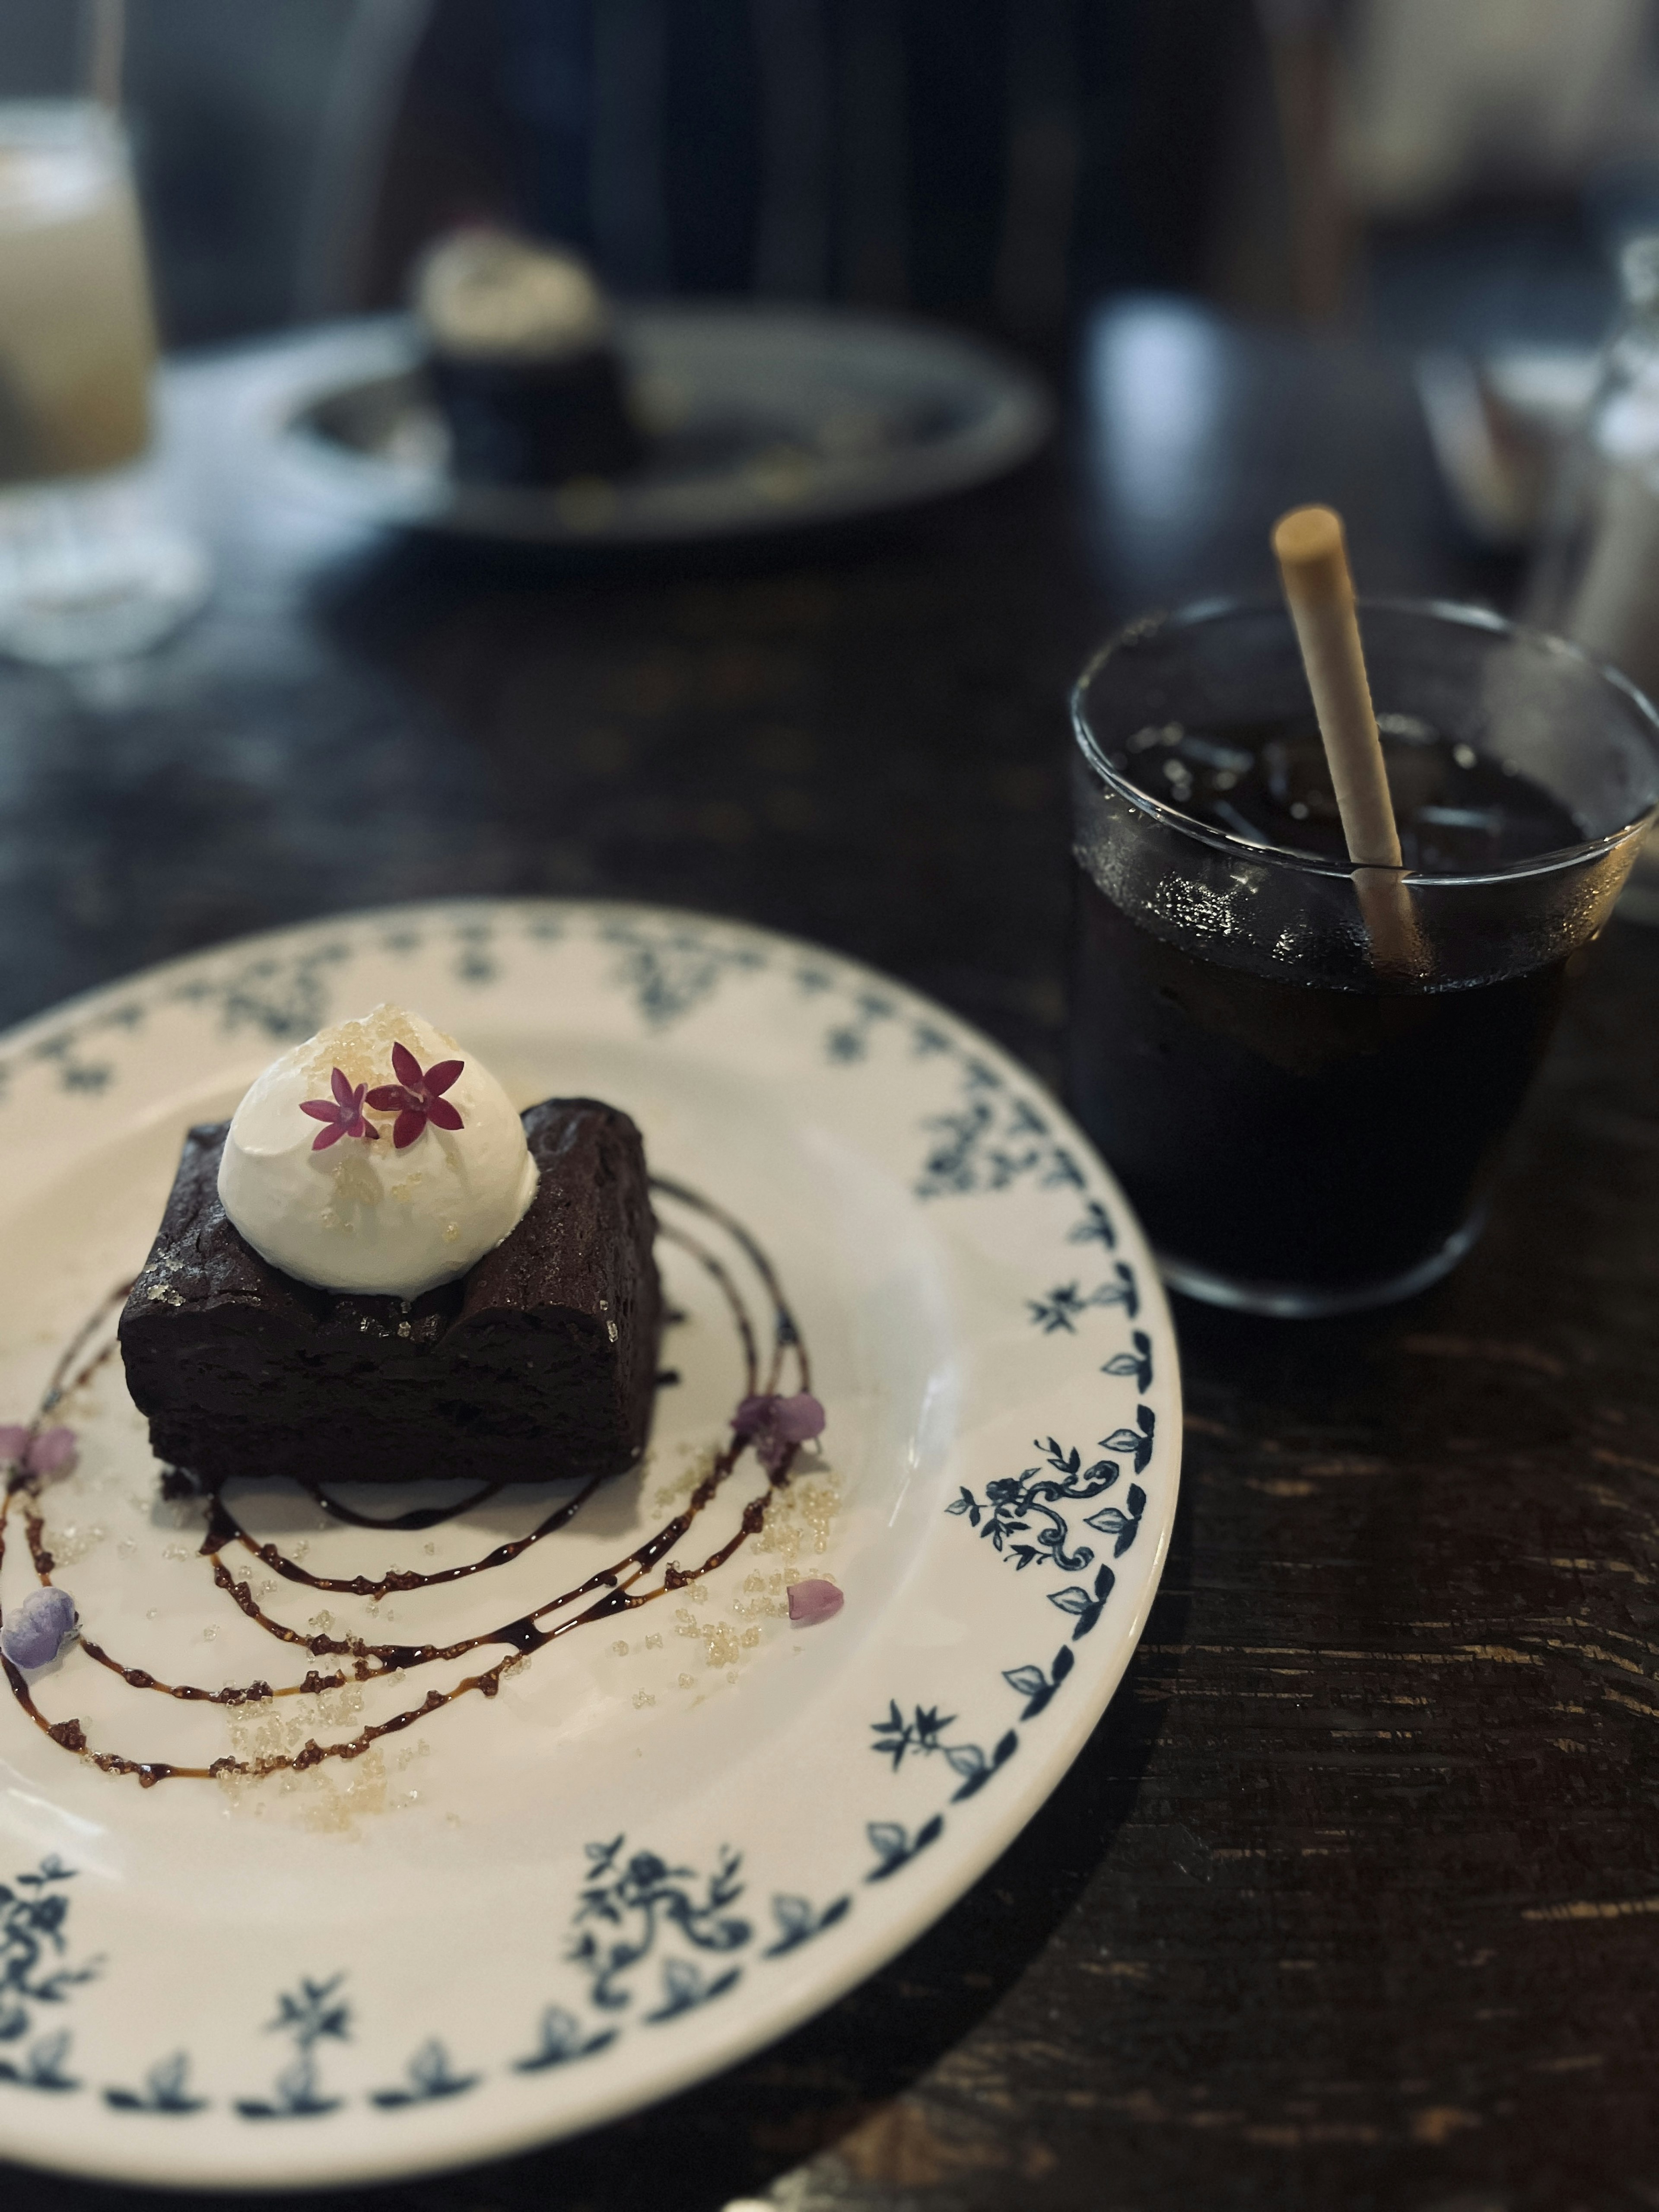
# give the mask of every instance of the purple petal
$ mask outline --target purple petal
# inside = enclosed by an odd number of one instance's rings
[[[418,1109],[407,1109],[398,1115],[393,1131],[394,1148],[402,1150],[416,1141],[423,1133],[426,1126],[426,1115]]]
[[[350,1109],[356,1104],[353,1088],[343,1070],[336,1066],[331,1072],[331,1085],[334,1097],[341,1107]]]
[[[732,1425],[734,1433],[740,1438],[750,1437],[770,1427],[773,1409],[778,1402],[775,1397],[765,1395],[750,1395],[741,1401],[733,1415]]]
[[[775,1434],[789,1443],[799,1443],[814,1439],[823,1431],[826,1418],[823,1406],[811,1393],[801,1392],[791,1397],[774,1399],[771,1425]]]
[[[77,1457],[77,1443],[75,1432],[68,1426],[57,1426],[40,1432],[27,1448],[23,1462],[28,1473],[35,1474],[54,1474],[72,1468]]]
[[[772,1476],[779,1474],[794,1447],[821,1434],[826,1422],[823,1405],[810,1393],[802,1392],[788,1398],[770,1395],[749,1396],[740,1403],[732,1418],[732,1429],[738,1440],[752,1440],[757,1458]]]
[[[412,1088],[420,1086],[422,1081],[422,1073],[418,1061],[410,1049],[400,1042],[394,1042],[392,1047],[392,1056],[395,1073],[399,1082]]]
[[[463,1119],[457,1109],[446,1099],[434,1097],[428,1099],[424,1108],[426,1117],[436,1127],[452,1131],[462,1130],[465,1126]]]
[[[315,1151],[329,1148],[346,1133],[346,1124],[342,1121],[337,1120],[330,1126],[319,1133],[313,1140],[312,1149]]]
[[[826,1580],[815,1578],[802,1581],[790,1586],[787,1594],[789,1616],[793,1623],[800,1626],[817,1625],[835,1616],[844,1605],[844,1595],[838,1586]]]
[[[463,1070],[465,1062],[459,1059],[438,1062],[428,1070],[422,1080],[425,1090],[430,1097],[438,1097],[449,1089]]]
[[[377,1086],[367,1093],[367,1104],[376,1110],[393,1112],[415,1106],[419,1103],[400,1084]]]
[[[32,1672],[52,1664],[77,1632],[78,1622],[75,1605],[67,1591],[52,1585],[33,1589],[5,1618],[0,1627],[0,1656],[21,1670]]]
[[[30,1441],[30,1431],[27,1426],[20,1425],[0,1425],[0,1464],[16,1464],[21,1462]]]
[[[311,1100],[300,1103],[300,1111],[315,1119],[332,1122],[338,1119],[338,1108],[334,1101]]]

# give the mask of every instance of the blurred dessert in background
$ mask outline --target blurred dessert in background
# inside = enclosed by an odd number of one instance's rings
[[[453,233],[430,246],[416,268],[414,303],[430,348],[431,382],[452,435],[453,472],[462,477],[516,484],[556,484],[578,477],[612,477],[641,459],[645,443],[631,413],[625,368],[614,342],[610,308],[590,272],[577,256],[498,230],[475,227]]]

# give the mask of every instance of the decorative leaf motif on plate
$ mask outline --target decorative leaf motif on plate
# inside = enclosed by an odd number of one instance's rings
[[[353,949],[349,943],[331,940],[285,957],[265,954],[222,979],[195,978],[174,988],[171,995],[183,1001],[217,1005],[222,1027],[228,1032],[249,1027],[279,1042],[300,1040],[317,1031],[327,1016],[329,995],[323,970],[348,960]]]
[[[601,939],[619,951],[615,980],[632,995],[636,1010],[650,1029],[661,1030],[678,1020],[710,995],[728,973],[761,969],[767,964],[767,956],[753,946],[721,943],[688,926],[665,932],[650,932],[633,923],[613,923],[600,929]]]
[[[441,2041],[433,2038],[422,2045],[408,2063],[406,2085],[370,2093],[369,2101],[380,2109],[391,2110],[436,2101],[464,2094],[477,2085],[480,2075],[459,2075],[451,2066],[447,2048]]]
[[[1048,1592],[1048,1601],[1060,1611],[1074,1617],[1072,1640],[1079,1641],[1093,1629],[1115,1583],[1114,1570],[1103,1562],[1097,1571],[1091,1588],[1070,1583],[1059,1590]]]
[[[1138,1533],[1146,1502],[1146,1494],[1139,1485],[1131,1483],[1124,1507],[1109,1506],[1085,1519],[1085,1525],[1098,1532],[1114,1536],[1113,1557],[1121,1559],[1133,1544]]]
[[[1132,1351],[1117,1352],[1102,1366],[1101,1372],[1112,1376],[1133,1376],[1138,1390],[1144,1394],[1150,1389],[1153,1377],[1153,1357],[1150,1338],[1145,1331],[1138,1328],[1131,1333]]]
[[[1108,1210],[1101,1201],[1091,1200],[1085,1204],[1085,1218],[1068,1232],[1067,1241],[1073,1243],[1098,1242],[1109,1249],[1115,1249],[1117,1241],[1115,1225]]]
[[[42,2091],[64,2092],[80,2086],[64,2069],[71,2037],[66,2029],[38,2036],[25,2051],[22,2042],[44,2026],[39,2009],[66,2003],[72,1990],[96,1978],[102,1966],[99,1960],[81,1966],[54,1963],[64,1960],[70,1902],[62,1886],[74,1879],[74,1871],[50,1856],[34,1870],[16,1875],[11,1884],[0,1883],[0,2081]]]
[[[587,1844],[588,1873],[572,1924],[581,1930],[566,1955],[589,1977],[591,2000],[602,2009],[619,2009],[632,2002],[625,1978],[650,1960],[670,1929],[703,1954],[730,1954],[745,1947],[753,1934],[750,1923],[728,1911],[742,1897],[741,1855],[724,1847],[713,1873],[702,1884],[690,1869],[672,1866],[648,1850],[623,1858],[626,1838],[620,1834],[607,1844]],[[723,1992],[738,1978],[738,1968],[707,1984],[700,1969],[680,1972],[690,1961],[664,1960],[664,2008],[646,2016],[653,2020],[671,2017]]]
[[[1045,1709],[1074,1666],[1073,1652],[1068,1646],[1061,1646],[1048,1672],[1037,1665],[1023,1665],[1004,1672],[1004,1680],[1025,1702],[1020,1718],[1030,1722]]]
[[[143,2090],[136,2091],[120,2087],[106,2087],[103,2093],[106,2105],[118,2111],[180,2117],[206,2109],[210,2100],[191,2094],[189,2086],[190,2060],[186,2054],[179,2051],[149,2069]]]
[[[823,1042],[826,1056],[833,1062],[848,1064],[862,1060],[867,1056],[872,1031],[878,1024],[893,1018],[897,1010],[893,1001],[884,994],[866,989],[856,994],[853,1016],[828,1032]]]
[[[1027,1299],[1031,1322],[1047,1334],[1060,1330],[1075,1334],[1077,1321],[1091,1308],[1122,1308],[1132,1320],[1138,1315],[1139,1301],[1133,1272],[1124,1261],[1116,1262],[1113,1278],[1085,1294],[1077,1280],[1056,1287],[1044,1299]]]
[[[1017,1477],[997,1478],[987,1486],[983,1501],[962,1485],[957,1499],[945,1509],[948,1515],[964,1517],[1003,1559],[1013,1561],[1018,1572],[1035,1564],[1051,1564],[1066,1574],[1080,1573],[1094,1560],[1094,1550],[1085,1544],[1069,1551],[1070,1530],[1062,1504],[1091,1502],[1117,1482],[1121,1471],[1115,1461],[1099,1460],[1085,1469],[1078,1448],[1066,1450],[1051,1436],[1045,1445],[1038,1439],[1036,1449],[1045,1451],[1051,1474],[1030,1467]]]
[[[325,1982],[317,1983],[303,1977],[297,1992],[281,1993],[276,2017],[265,2024],[265,2032],[287,2035],[295,2044],[296,2057],[277,2075],[271,2099],[238,2099],[235,2108],[243,2118],[258,2120],[319,2117],[337,2109],[344,2100],[323,2094],[316,2046],[325,2040],[350,2040],[351,2007],[336,1995],[346,1976],[338,1972]]]
[[[621,2030],[611,2026],[588,2033],[572,2014],[559,2006],[550,2006],[544,2011],[539,2026],[539,2045],[536,2051],[514,2062],[515,2071],[533,2073],[574,2062],[602,2051],[616,2040]]]
[[[961,1780],[950,1802],[957,1802],[975,1794],[1003,1766],[1018,1747],[1018,1733],[1010,1729],[1000,1739],[988,1756],[977,1743],[945,1744],[942,1733],[953,1724],[954,1716],[940,1717],[936,1708],[914,1707],[912,1718],[907,1722],[896,1701],[890,1700],[889,1717],[871,1724],[877,1740],[870,1748],[890,1758],[896,1773],[909,1754],[924,1757],[939,1753]]]
[[[944,1816],[935,1814],[911,1837],[907,1827],[895,1822],[872,1822],[866,1825],[866,1835],[877,1856],[878,1865],[864,1876],[867,1883],[884,1881],[907,1865],[944,1832]]]
[[[457,955],[454,971],[458,980],[471,985],[484,985],[496,979],[500,967],[493,950],[494,929],[487,923],[463,924],[456,932]]]
[[[763,1960],[783,1956],[838,1923],[851,1909],[852,1899],[846,1894],[838,1898],[819,1913],[805,1899],[793,1895],[775,1895],[771,1901],[774,1916],[779,1928],[779,1936],[759,1954]]]
[[[659,2024],[677,2017],[724,1994],[739,1980],[742,1969],[735,1966],[712,1976],[693,1961],[671,1957],[662,1962],[662,1997],[656,2008],[642,2015],[647,2024]]]

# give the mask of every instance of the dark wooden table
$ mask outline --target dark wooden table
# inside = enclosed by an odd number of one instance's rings
[[[1118,1698],[1068,1778],[999,1865],[909,1953],[782,2045],[651,2112],[543,2154],[382,2193],[404,2212],[711,2212],[744,2198],[798,2212],[1207,2212],[1207,2207],[1469,2212],[1659,2205],[1659,938],[1615,923],[1524,1121],[1484,1245],[1449,1283],[1395,1312],[1340,1325],[1267,1324],[1180,1307],[1188,1405],[1184,1501],[1161,1599]],[[758,559],[581,574],[392,541],[277,496],[225,408],[271,358],[257,353],[179,380],[174,454],[221,564],[217,601],[196,627],[145,664],[75,681],[13,670],[0,676],[0,1014],[15,1018],[78,988],[239,932],[350,906],[453,892],[621,893],[733,913],[827,940],[936,994],[1054,1079],[1063,1021],[1065,684],[1115,615],[1220,585],[1267,584],[1265,526],[1292,499],[1328,495],[1348,509],[1362,581],[1374,587],[1501,590],[1450,538],[1402,370],[1349,349],[1226,331],[1194,312],[1121,309],[1092,333],[1073,437],[1013,482],[878,533]],[[126,2193],[0,2170],[5,2212],[137,2212]]]

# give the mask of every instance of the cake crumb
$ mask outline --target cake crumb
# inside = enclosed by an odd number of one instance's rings
[[[613,1643],[611,1649],[614,1655],[619,1656],[628,1656],[629,1646],[626,1641],[619,1639]]]
[[[659,1633],[653,1633],[647,1636],[644,1641],[644,1648],[648,1650],[662,1649],[662,1636]]]
[[[632,1703],[635,1710],[654,1705],[656,1701],[654,1696],[641,1688],[634,1693]]]

